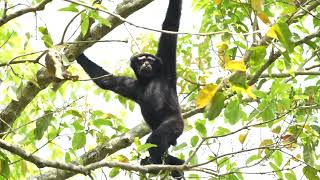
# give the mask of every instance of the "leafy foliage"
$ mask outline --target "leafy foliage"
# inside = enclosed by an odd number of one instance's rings
[[[202,33],[215,32],[210,35],[201,36],[189,34],[179,35],[178,50],[177,55],[179,60],[177,64],[179,98],[185,118],[185,131],[174,148],[169,153],[186,160],[199,169],[184,172],[186,178],[199,179],[204,178],[233,180],[254,179],[271,174],[280,179],[292,180],[301,179],[315,180],[320,179],[319,139],[320,135],[319,113],[320,105],[320,82],[319,78],[320,57],[319,53],[320,35],[320,6],[318,1],[270,0],[253,0],[249,1],[237,0],[194,0],[192,13],[203,18],[195,18],[193,32],[198,31]],[[84,158],[79,156],[90,150],[99,150],[96,146],[115,141],[125,133],[132,133],[141,118],[138,108],[133,102],[110,92],[101,90],[91,82],[75,81],[66,81],[53,90],[51,85],[38,93],[32,93],[40,87],[38,75],[44,63],[39,53],[31,53],[41,50],[58,47],[68,48],[65,42],[75,40],[75,34],[79,35],[78,40],[90,40],[90,31],[94,25],[109,27],[113,25],[105,13],[75,4],[69,3],[56,4],[52,6],[48,6],[40,13],[55,13],[59,26],[54,27],[39,16],[27,16],[39,24],[28,26],[22,16],[0,26],[0,92],[0,132],[4,141],[10,144],[17,144],[26,151],[45,159],[69,163],[76,161],[81,164]],[[0,150],[0,179],[24,179],[39,173],[39,167],[9,151]],[[128,136],[135,144],[126,149],[101,158],[107,161],[133,164],[147,155],[148,149],[155,146],[151,144],[144,144],[145,138]],[[130,57],[131,51],[156,53],[157,35],[148,33],[134,37],[128,33],[126,38],[132,39],[132,47],[124,46],[123,55]],[[117,167],[104,167],[102,171],[91,171],[92,175],[99,178],[100,176],[137,178],[137,173]],[[113,72],[117,74],[133,76],[126,62],[122,64],[119,60],[101,56],[104,60],[116,65]],[[8,10],[0,2],[0,20],[24,7],[7,0]],[[76,19],[67,30],[63,41],[58,45],[66,24],[58,15]],[[139,173],[141,180],[156,176],[163,178],[168,177],[168,172],[164,170],[156,174]],[[67,70],[72,74],[86,77],[76,64],[72,64]],[[114,3],[109,1],[93,7],[106,10]],[[110,50],[107,54],[113,54],[116,46],[112,44]],[[40,0],[32,0],[31,4],[39,4]],[[26,107],[19,105],[30,100]],[[117,148],[117,144],[113,144],[111,148]]]

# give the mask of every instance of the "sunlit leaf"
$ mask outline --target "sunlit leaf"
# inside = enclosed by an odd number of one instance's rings
[[[242,145],[243,144],[247,137],[248,133],[248,131],[239,135],[239,141]]]
[[[220,136],[228,134],[231,132],[229,129],[219,126],[215,132],[214,131],[214,136]]]
[[[257,15],[262,21],[263,22],[268,25],[269,24],[271,24],[271,22],[267,15],[263,12],[258,12]]]
[[[272,28],[274,27],[271,27],[268,31],[266,35],[274,39],[278,39],[276,31]]]
[[[46,114],[44,115],[36,121],[36,127],[34,131],[36,139],[39,140],[43,137],[44,133],[48,128],[53,117],[53,113],[49,111],[46,111]]]
[[[222,0],[214,0],[214,2],[216,5],[220,5]]]
[[[220,116],[219,115],[224,107],[224,103],[225,99],[224,94],[219,92],[215,94],[210,103],[206,108],[206,111],[205,116],[210,120],[212,120],[218,116]]]
[[[93,125],[97,127],[106,126],[114,127],[113,126],[113,124],[110,120],[106,119],[96,119],[92,121]]]
[[[289,180],[297,180],[296,175],[295,176],[294,172],[290,173],[285,173],[285,177]]]
[[[83,132],[78,132],[80,133],[75,133],[72,140],[72,147],[75,149],[79,149],[85,146],[86,142],[86,134]]]
[[[315,151],[311,144],[309,143],[303,146],[303,158],[305,162],[312,166],[314,165],[315,161]]]
[[[148,149],[153,147],[157,147],[157,145],[148,143],[144,143],[146,144],[139,145],[137,149],[138,152],[144,152],[148,150]]]
[[[292,36],[291,32],[287,23],[284,23],[280,22],[276,24],[271,28],[276,32],[278,40],[284,45],[288,52],[292,52],[294,47],[294,43],[292,42],[291,37]]]
[[[192,147],[195,147],[197,144],[199,140],[199,137],[197,136],[193,136],[191,139],[191,143]]]
[[[196,104],[198,108],[202,108],[206,106],[211,100],[212,98],[215,94],[217,90],[217,87],[219,87],[215,84],[208,84],[210,85],[206,85],[203,89],[200,90],[199,95],[196,100]]]
[[[112,178],[118,175],[120,171],[120,168],[119,167],[115,167],[113,168],[112,168],[109,174],[109,177]]]
[[[255,11],[259,12],[263,11],[264,1],[265,0],[251,0],[251,6]]]
[[[284,177],[283,176],[280,168],[276,165],[271,162],[269,162],[269,164],[271,167],[275,172],[278,176],[280,178]]]
[[[245,73],[246,69],[246,66],[244,61],[242,60],[230,60],[230,58],[229,57],[225,57],[225,67],[223,67],[227,70],[236,71],[244,71]]]
[[[81,22],[82,20],[81,27],[81,32],[82,36],[85,36],[89,30],[89,26],[90,22],[89,17],[88,18],[87,14],[83,13],[81,13]]]
[[[275,160],[276,165],[280,167],[283,161],[283,157],[281,152],[277,150],[273,153],[274,162]]]
[[[59,11],[64,11],[75,12],[79,12],[79,11],[76,7],[78,6],[75,4],[71,3],[69,6],[59,9]]]
[[[304,176],[305,175],[308,179],[309,180],[320,180],[320,179],[317,173],[318,173],[318,170],[315,169],[309,166],[305,166],[303,169]]]
[[[117,155],[116,157],[117,161],[124,163],[128,163],[129,161],[129,160],[126,156],[122,155]]]
[[[53,46],[53,41],[50,34],[49,33],[47,28],[45,27],[39,27],[38,29],[41,34],[42,34],[42,38],[41,38],[43,41],[45,45],[45,46],[49,48]]]
[[[261,158],[260,157],[260,156],[255,154],[251,156],[246,160],[246,165],[249,166],[251,162],[255,161]]]
[[[199,132],[201,136],[205,137],[207,135],[207,131],[203,121],[198,121],[200,120],[196,121],[195,126],[196,130],[198,130],[198,132]]]
[[[26,161],[22,160],[20,161],[21,173],[24,177],[26,175],[28,171],[28,167]]]
[[[232,125],[236,124],[240,119],[241,117],[241,112],[240,105],[238,100],[234,100],[230,102],[226,107],[224,113],[225,118],[226,122],[230,123]]]
[[[271,139],[266,139],[264,140],[260,143],[259,147],[266,147],[272,144],[273,144],[273,140]],[[265,149],[259,149],[258,154],[260,156],[264,150]]]

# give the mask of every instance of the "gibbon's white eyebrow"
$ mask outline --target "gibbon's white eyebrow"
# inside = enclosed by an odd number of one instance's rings
[[[146,56],[142,56],[137,58],[139,59],[137,60],[141,60],[146,59]]]

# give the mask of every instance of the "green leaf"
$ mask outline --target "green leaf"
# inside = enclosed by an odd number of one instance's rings
[[[285,173],[285,178],[286,176],[287,180],[297,180],[296,176],[292,170],[292,173]]]
[[[45,115],[40,118],[36,121],[36,127],[34,131],[35,137],[38,141],[39,140],[43,137],[44,133],[48,128],[50,124],[51,120],[53,117],[53,113],[49,111],[45,111]]]
[[[149,148],[153,147],[157,147],[157,145],[149,143],[148,143],[138,146],[137,151],[140,152],[144,152],[148,150]]]
[[[273,153],[274,162],[275,160],[276,165],[280,167],[283,161],[283,157],[281,152],[277,150]]]
[[[26,175],[28,171],[28,167],[26,161],[22,160],[20,162],[21,173],[24,177]]]
[[[314,166],[315,162],[315,152],[311,145],[311,143],[308,143],[304,145],[303,148],[303,158],[306,163],[312,166]]]
[[[68,110],[61,116],[64,117],[65,117],[69,115],[75,116],[80,118],[84,118],[83,117],[79,111],[75,110]]]
[[[99,15],[100,14],[94,11],[90,11],[89,16],[98,21],[100,21],[98,22],[105,26],[110,27],[112,26],[110,22],[109,23],[108,19],[104,18]]]
[[[76,7],[78,6],[75,4],[71,4],[68,6],[60,9],[57,11],[61,11],[74,12],[79,12],[79,11]]]
[[[188,146],[187,145],[184,141],[184,143],[182,143],[178,145],[173,147],[174,150],[177,151],[182,149]]]
[[[70,163],[71,162],[71,158],[70,153],[66,152],[65,157],[65,161],[66,163]]]
[[[224,113],[225,118],[226,122],[230,123],[232,125],[236,124],[240,119],[241,117],[241,111],[239,102],[237,99],[232,101],[226,106]]]
[[[275,172],[278,176],[278,177],[282,179],[283,176],[280,168],[276,165],[271,162],[269,162],[269,164],[271,167]]]
[[[119,167],[116,167],[112,168],[112,169],[109,174],[109,177],[112,178],[118,175],[120,171],[120,168]]]
[[[250,156],[246,161],[246,165],[249,166],[250,163],[256,160],[260,159],[260,157],[259,156],[255,154],[255,155]]]
[[[200,180],[200,176],[196,174],[190,174],[188,178],[194,180]]]
[[[191,139],[191,143],[192,147],[195,147],[197,144],[199,140],[199,137],[195,135],[195,137],[194,135]]]
[[[102,126],[108,126],[113,127],[113,123],[109,120],[107,119],[96,119],[92,121],[93,125],[99,128]]]
[[[231,131],[229,129],[219,126],[217,129],[219,130],[215,131],[214,136],[219,136],[229,134]]]
[[[1,176],[6,177],[5,179],[9,178],[10,174],[9,159],[6,155],[6,154],[1,151],[0,152],[0,172]]]
[[[198,164],[198,157],[199,156],[195,155],[191,158],[190,163],[192,165],[194,165]],[[190,151],[189,154],[189,156],[191,156],[193,152],[194,151]]]
[[[319,171],[309,166],[307,166],[303,168],[303,172],[304,174],[308,179],[309,180],[320,180],[319,176],[317,174],[318,172]]]
[[[225,99],[224,94],[219,92],[215,94],[215,95],[212,99],[210,104],[206,107],[206,112],[208,112],[204,115],[210,120],[212,120],[218,116],[220,116],[219,115],[224,107],[224,103]]]
[[[198,121],[200,120],[196,121],[195,126],[196,130],[200,133],[201,136],[205,137],[207,134],[206,128],[204,124],[204,121]]]
[[[294,44],[291,39],[292,35],[289,28],[288,24],[283,22],[279,22],[272,27],[273,29],[276,33],[279,40],[284,46],[287,50],[289,52],[293,52],[294,46]]]
[[[38,29],[41,34],[42,34],[42,38],[41,38],[43,41],[45,45],[45,46],[49,48],[53,46],[53,41],[50,34],[49,33],[47,28],[45,27],[39,27]]]
[[[75,149],[79,149],[85,146],[86,142],[86,134],[83,132],[79,132],[81,133],[75,133],[72,140],[72,147]]]
[[[81,13],[81,32],[82,36],[85,36],[89,30],[89,25],[90,23],[89,18],[86,13]]]

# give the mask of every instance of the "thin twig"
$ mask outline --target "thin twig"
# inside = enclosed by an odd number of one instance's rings
[[[262,30],[255,31],[247,33],[240,33],[228,31],[226,30],[222,31],[199,33],[180,32],[166,30],[162,30],[146,27],[139,25],[133,23],[125,18],[124,18],[117,14],[110,11],[104,10],[97,7],[93,7],[83,3],[74,1],[72,0],[64,0],[64,1],[79,5],[93,10],[96,11],[100,11],[108,14],[117,18],[123,22],[124,22],[135,27],[151,31],[169,34],[177,34],[186,35],[205,36],[210,36],[220,34],[228,33],[234,35],[238,35],[240,34],[244,36],[247,35],[249,35],[261,32]]]
[[[4,24],[13,19],[23,15],[27,13],[39,11],[44,9],[47,4],[53,0],[43,0],[42,2],[37,5],[33,7],[26,8],[15,12],[11,14],[5,16],[5,18],[1,18],[0,21],[0,26],[4,25]]]

